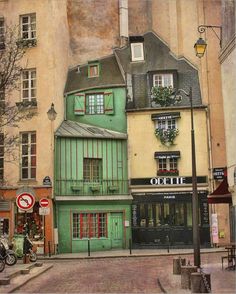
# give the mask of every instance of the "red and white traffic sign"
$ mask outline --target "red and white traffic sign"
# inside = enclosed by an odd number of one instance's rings
[[[35,197],[31,194],[26,192],[22,192],[24,193],[19,194],[16,199],[16,203],[19,209],[20,208],[22,210],[27,211],[29,210],[34,206],[35,202]]]
[[[44,207],[42,208],[47,207],[49,206],[49,200],[45,198],[41,199],[40,199],[39,203],[41,207]]]

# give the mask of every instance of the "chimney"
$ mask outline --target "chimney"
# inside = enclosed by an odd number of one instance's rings
[[[128,41],[128,0],[119,0],[119,11],[120,29],[120,47],[127,45]]]

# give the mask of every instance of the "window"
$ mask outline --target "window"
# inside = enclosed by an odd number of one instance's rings
[[[102,94],[90,94],[86,95],[86,114],[104,114],[104,95]]]
[[[0,181],[2,181],[4,177],[4,134],[2,133],[0,133]]]
[[[79,239],[88,238],[98,238],[107,237],[107,214],[105,213],[73,213],[73,238]]]
[[[131,51],[132,61],[143,61],[144,59],[143,43],[131,43]]]
[[[34,132],[30,132],[28,133],[22,133],[21,136],[21,179],[36,179],[36,133]]]
[[[3,103],[4,105],[5,97],[5,92],[4,88],[1,88],[0,91],[0,103]]]
[[[23,15],[20,17],[21,27],[21,35],[22,39],[27,40],[36,39],[36,14],[34,13],[35,14]]]
[[[98,77],[99,75],[99,64],[90,64],[92,65],[88,65],[88,77],[92,78],[93,77]]]
[[[157,122],[157,127],[160,129],[175,129],[177,128],[176,119],[174,118],[169,118],[171,119],[159,120]]]
[[[84,158],[83,163],[83,178],[85,182],[97,182],[101,181],[102,177],[102,159],[86,158]]]
[[[27,70],[23,70],[22,75],[22,101],[36,101],[36,69],[31,69]]]
[[[153,75],[153,86],[156,87],[171,87],[169,86],[173,87],[173,74],[157,74]]]
[[[4,45],[5,39],[5,35],[4,37],[5,31],[4,18],[0,18],[0,50],[3,49],[5,49],[5,43]]]

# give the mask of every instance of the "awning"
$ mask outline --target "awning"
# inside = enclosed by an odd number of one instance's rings
[[[169,119],[180,118],[180,112],[171,112],[169,113],[164,113],[152,114],[151,117],[152,120],[165,120]]]
[[[232,204],[232,196],[228,189],[227,175],[225,177],[221,183],[215,191],[208,195],[208,202],[209,204],[222,203],[227,203]]]
[[[158,159],[171,158],[179,158],[180,156],[180,151],[165,151],[163,152],[156,152],[154,153],[154,157],[155,159],[160,158]]]

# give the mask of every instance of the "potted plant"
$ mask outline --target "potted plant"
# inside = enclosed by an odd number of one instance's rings
[[[174,128],[172,129],[157,128],[155,131],[156,136],[158,137],[163,145],[172,145],[174,144],[174,140],[178,134],[179,132],[179,130]]]
[[[151,95],[152,101],[153,101],[158,104],[162,107],[166,107],[177,104],[177,103],[181,102],[182,98],[181,95],[175,95],[174,90],[172,86],[166,87],[158,86],[160,87],[152,87],[151,91]]]

